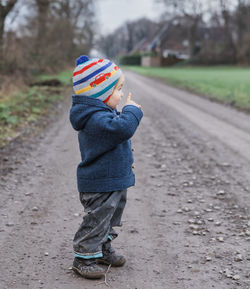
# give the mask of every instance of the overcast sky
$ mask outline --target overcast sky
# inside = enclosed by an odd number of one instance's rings
[[[134,20],[143,17],[149,18],[153,20],[157,20],[164,10],[164,6],[158,3],[154,0],[95,0],[96,10],[96,15],[98,20],[100,24],[100,30],[101,34],[106,34],[111,32],[117,28],[127,20]]]

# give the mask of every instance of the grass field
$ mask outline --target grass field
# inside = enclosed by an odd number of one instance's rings
[[[233,105],[238,108],[249,110],[250,108],[250,68],[230,67],[178,67],[168,68],[129,66],[124,66],[123,69],[128,69],[147,76],[161,78],[165,80],[169,84],[183,89],[187,89],[200,94],[205,95],[212,99],[215,99],[221,102]]]
[[[37,81],[41,81],[54,79],[54,78],[59,80],[59,81],[65,85],[70,85],[72,82],[73,69],[69,70],[61,71],[63,72],[53,75],[43,74],[39,75],[36,79]]]
[[[41,118],[41,117],[46,115],[57,102],[61,101],[65,92],[65,88],[71,84],[72,71],[64,71],[56,75],[41,75],[35,78],[35,82],[53,79],[58,79],[61,83],[61,85],[57,87],[49,86],[40,86],[38,85],[30,87],[24,87],[22,90],[10,95],[0,95],[0,147],[4,145],[16,137],[23,128],[29,126]]]

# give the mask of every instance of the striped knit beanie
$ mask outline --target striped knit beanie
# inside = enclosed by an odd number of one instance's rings
[[[85,55],[81,55],[76,61],[76,66],[73,73],[73,88],[76,95],[82,95],[102,100],[104,103],[108,100],[111,95],[116,84],[121,76],[122,72],[114,63],[107,59],[103,59],[95,58],[91,59]]]

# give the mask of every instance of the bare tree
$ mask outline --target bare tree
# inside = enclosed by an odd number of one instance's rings
[[[44,60],[43,62],[44,57],[44,53],[46,48],[47,43],[47,36],[46,38],[47,32],[49,14],[50,2],[54,2],[53,1],[45,0],[35,0],[35,2],[37,9],[37,34],[35,44],[35,52],[37,64],[39,65],[39,70],[42,71],[44,70]]]
[[[9,64],[4,66],[9,68],[8,72],[12,74],[14,68],[14,73],[28,76],[35,73],[39,73],[42,71],[50,72],[59,70],[71,63],[72,64],[73,59],[81,53],[88,53],[92,49],[94,40],[95,19],[95,10],[93,4],[94,0],[76,0],[72,1],[66,0],[20,0],[18,4],[22,3],[20,6],[16,5],[14,11],[20,9],[25,12],[19,14],[22,18],[17,19],[18,28],[5,34],[6,46],[8,43],[8,50],[5,51],[5,62]],[[0,1],[0,11],[1,19],[4,20],[7,14],[18,0]],[[4,58],[0,56],[0,62]]]
[[[237,55],[236,57],[237,52],[236,51],[236,47],[233,40],[232,31],[233,31],[232,26],[232,18],[229,9],[231,0],[219,0],[220,7],[221,11],[221,15],[223,20],[224,25],[224,41],[225,49],[229,55],[229,56],[232,60],[233,63],[234,61],[235,63]]]
[[[250,27],[250,0],[238,0],[238,1],[235,13],[235,23],[237,34],[237,61],[243,64],[250,64],[250,33],[248,28]]]
[[[78,54],[80,49],[82,53],[88,53],[93,45],[93,28],[94,15],[93,0],[77,0],[73,1],[65,0],[33,0],[33,7],[31,8],[33,16],[28,25],[28,30],[32,32],[33,37],[30,41],[33,56],[32,59],[35,66],[34,69],[40,71],[48,71],[55,70],[72,60]]]
[[[195,55],[196,49],[196,40],[197,32],[199,25],[201,22],[204,15],[207,11],[207,7],[206,6],[202,0],[156,0],[156,2],[161,2],[165,3],[167,8],[172,10],[174,15],[177,17],[185,17],[187,20],[188,39],[189,41],[189,53],[191,58]]]
[[[1,0],[0,5],[0,70],[2,69],[3,63],[3,48],[4,42],[3,38],[4,34],[4,30],[5,20],[8,14],[11,12],[18,0],[7,0],[9,1],[5,1],[5,6]]]
[[[248,28],[250,24],[250,0],[238,0],[238,1],[235,14],[235,20],[238,38],[238,46],[241,46],[243,43],[243,39],[244,35],[248,30]]]

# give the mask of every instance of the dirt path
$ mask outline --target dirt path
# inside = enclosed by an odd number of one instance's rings
[[[250,288],[250,221],[249,217],[250,191],[250,125],[250,116],[208,101],[127,71],[127,81],[125,92],[132,91],[136,101],[142,104],[145,115],[133,142],[135,150],[136,187],[129,189],[129,197],[124,217],[124,225],[120,230],[120,235],[114,242],[114,248],[126,255],[128,260],[124,268],[111,268],[107,280],[111,288],[122,289],[185,289],[215,288],[219,289]],[[14,149],[18,152],[12,158],[6,159],[4,166],[11,166],[10,173],[1,177],[1,203],[0,241],[1,243],[0,288],[34,289],[38,288],[55,289],[107,288],[104,284],[83,279],[72,272],[72,239],[83,215],[76,188],[75,170],[80,158],[77,141],[77,136],[68,123],[68,105],[61,118],[50,127],[40,138]]]

